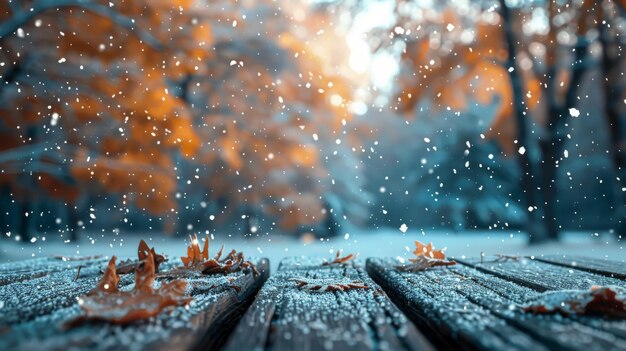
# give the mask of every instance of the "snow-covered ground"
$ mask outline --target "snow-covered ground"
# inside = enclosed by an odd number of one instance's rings
[[[216,234],[211,242],[210,254],[215,253],[223,243],[228,251],[232,248],[243,251],[246,255],[271,258],[273,270],[283,257],[302,255],[330,257],[339,249],[343,249],[345,253],[358,253],[361,258],[374,256],[381,257],[410,257],[413,249],[413,241],[432,242],[438,248],[446,247],[448,255],[454,257],[478,257],[482,254],[531,255],[561,254],[576,255],[626,262],[626,252],[624,243],[607,234],[598,235],[591,232],[566,233],[560,242],[533,246],[528,246],[525,235],[500,231],[470,231],[459,233],[440,231],[429,231],[425,233],[409,230],[405,234],[396,229],[385,229],[376,231],[354,230],[343,236],[330,240],[306,242],[289,237],[277,235],[270,235],[253,238]],[[42,236],[34,243],[22,243],[11,240],[0,240],[0,263],[36,257],[60,255],[69,256],[115,255],[119,257],[135,257],[137,245],[140,239],[144,239],[158,251],[170,256],[180,256],[186,254],[187,239],[167,237],[151,233],[140,234],[136,233],[100,233],[89,235],[83,233],[81,243],[65,243],[49,234],[44,241]]]

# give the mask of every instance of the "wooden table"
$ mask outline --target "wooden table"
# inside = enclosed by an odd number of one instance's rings
[[[626,287],[626,264],[578,257],[551,256],[547,257],[498,257],[458,260],[458,265],[414,273],[398,271],[396,260],[377,258],[353,261],[340,265],[323,265],[322,258],[300,257],[285,259],[270,277],[267,259],[256,259],[261,275],[236,273],[225,276],[207,276],[190,279],[187,293],[195,298],[189,307],[178,307],[145,321],[122,327],[98,322],[67,330],[59,328],[64,322],[80,314],[77,297],[91,290],[99,279],[108,259],[95,257],[83,259],[42,258],[0,265],[0,350],[120,350],[299,350],[567,350],[626,350],[626,321],[594,316],[535,315],[524,311],[521,307],[543,292],[570,289],[586,290],[595,285]],[[133,284],[133,274],[122,275],[120,286],[128,288]],[[172,259],[161,266],[163,272],[178,265],[179,260]]]

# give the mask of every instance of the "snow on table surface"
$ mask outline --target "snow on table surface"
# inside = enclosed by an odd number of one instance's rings
[[[308,256],[334,257],[336,250],[343,249],[345,254],[358,253],[360,258],[373,257],[411,258],[415,239],[424,242],[433,242],[436,248],[447,248],[446,252],[448,256],[462,258],[478,257],[483,253],[488,256],[497,254],[512,255],[533,255],[537,256],[558,254],[584,256],[594,258],[626,262],[626,253],[624,239],[620,241],[608,234],[597,235],[593,232],[569,232],[564,234],[561,241],[529,246],[525,234],[511,231],[467,231],[458,233],[442,231],[424,231],[408,230],[405,234],[397,229],[365,230],[361,229],[353,229],[336,238],[322,241],[318,239],[308,242],[288,236],[276,234],[264,234],[251,238],[245,238],[237,234],[216,233],[211,241],[210,255],[215,254],[221,245],[225,243],[225,250],[235,249],[243,251],[247,256],[266,257],[270,259],[272,270],[275,270],[280,260],[286,257],[303,255]],[[23,243],[12,240],[0,240],[0,263],[39,257],[60,256],[90,256],[99,255],[125,257],[135,257],[139,239],[144,239],[160,253],[173,257],[186,254],[187,237],[170,237],[154,232],[142,233],[82,232],[80,241],[76,243],[65,243],[55,233],[41,234],[34,243]]]

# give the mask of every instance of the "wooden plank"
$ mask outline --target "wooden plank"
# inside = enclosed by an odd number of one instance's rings
[[[78,268],[74,267],[43,274],[39,276],[32,276],[28,279],[19,280],[10,284],[0,286],[0,300],[5,304],[0,311],[0,327],[31,320],[36,317],[48,314],[58,309],[75,304],[77,297],[90,291],[95,287],[101,276],[101,271],[105,268],[104,261],[97,261],[103,264],[94,263],[81,269],[81,275],[76,279]],[[134,275],[123,275],[120,281],[120,287],[126,286],[134,282]],[[40,273],[45,268],[37,267],[32,270]]]
[[[533,257],[535,260],[571,268],[619,279],[626,280],[626,263],[614,261],[589,258],[577,256],[559,255],[543,255],[541,256]]]
[[[601,318],[570,316],[566,318],[559,315],[535,315],[524,312],[521,306],[525,305],[527,301],[537,296],[538,292],[531,289],[468,267],[459,266],[450,268],[450,272],[461,278],[454,288],[470,300],[482,306],[519,329],[524,331],[551,348],[578,350],[592,350],[623,349],[626,345],[626,329],[623,321],[609,320]]]
[[[466,265],[487,274],[484,276],[491,276],[491,281],[485,284],[493,290],[499,290],[499,293],[510,297],[523,304],[535,295],[530,294],[514,295],[512,287],[519,285],[527,287],[538,292],[569,289],[586,290],[595,285],[623,285],[623,281],[578,270],[534,260],[522,258],[513,260],[499,261],[485,261],[481,263],[477,260],[467,260],[461,261]],[[621,343],[626,345],[623,340],[626,336],[626,321],[611,320],[587,316],[570,316],[566,319],[581,325],[592,328],[591,332],[601,334],[607,332],[619,339]],[[562,318],[559,317],[544,316],[543,318]],[[508,286],[507,290],[502,291],[502,286]],[[612,337],[604,335],[608,340]]]
[[[595,274],[588,272],[575,269],[571,269],[546,263],[531,259],[523,258],[518,259],[482,261],[482,262],[475,260],[457,260],[458,262],[475,268],[486,273],[498,276],[502,278],[533,289],[539,291],[576,289],[585,290],[589,289],[593,286],[626,286],[626,282],[618,279]]]
[[[75,282],[61,292],[61,297],[55,299],[55,292],[46,292],[42,298],[34,297],[37,301],[46,305],[57,303],[61,300],[74,300],[64,307],[42,308],[30,303],[24,310],[33,310],[37,312],[26,312],[26,320],[15,319],[21,314],[14,307],[10,318],[5,318],[5,324],[0,341],[0,349],[9,350],[30,350],[38,348],[49,350],[63,350],[70,349],[85,350],[126,349],[149,350],[194,349],[214,350],[218,348],[232,329],[269,275],[269,264],[266,259],[256,261],[261,274],[255,277],[250,273],[232,273],[227,276],[207,276],[199,275],[186,277],[188,284],[186,293],[195,298],[189,306],[174,308],[168,313],[162,313],[153,318],[126,326],[98,323],[87,324],[68,330],[61,328],[65,322],[83,313],[76,302],[76,297],[94,287],[94,282]],[[62,283],[68,283],[55,273],[45,277],[4,286],[15,292],[20,285],[23,289],[35,289],[38,279],[49,289],[53,286],[47,281],[56,279]],[[123,276],[124,286],[130,289],[133,274]],[[11,297],[6,295],[0,295],[5,303],[5,309]],[[31,294],[40,295],[36,290],[30,290]],[[18,301],[27,301],[19,295]],[[163,264],[164,271],[169,265]]]
[[[501,296],[505,296],[517,305],[525,305],[528,301],[533,299],[540,293],[534,290],[497,277],[468,267],[456,266],[454,272],[474,281],[478,284],[488,288]],[[585,316],[570,316],[569,319],[600,330],[609,332],[621,338],[626,338],[626,321],[614,320],[607,320],[600,318]],[[561,315],[557,319],[561,320]],[[546,316],[545,319],[551,318]],[[527,315],[525,318],[529,318]]]
[[[339,266],[321,266],[322,258],[287,258],[280,263],[278,272],[269,279],[227,343],[224,350],[275,350],[366,350],[430,350],[431,347],[425,339],[391,302],[388,298],[367,275],[359,261]],[[313,281],[317,279],[326,279],[330,282],[348,282],[357,281],[368,286],[368,289],[358,289],[343,291],[307,291],[298,287],[294,279]]]
[[[370,258],[366,262],[367,271],[374,280],[381,285],[393,302],[403,310],[431,340],[440,349],[531,350],[547,350],[548,348],[531,336],[515,327],[502,318],[492,313],[490,309],[470,299],[457,288],[464,282],[451,269],[439,268],[420,273],[400,272],[394,268],[398,261],[386,259]]]
[[[0,286],[32,279],[39,278],[52,273],[70,270],[78,271],[78,267],[84,268],[95,265],[104,265],[108,262],[108,258],[102,257],[93,257],[80,260],[76,259],[70,259],[59,257],[47,257],[7,263],[0,265]]]

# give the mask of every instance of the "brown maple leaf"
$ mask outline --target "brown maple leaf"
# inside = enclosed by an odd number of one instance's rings
[[[408,265],[395,266],[397,269],[402,271],[417,272],[426,270],[438,266],[448,266],[455,265],[457,262],[446,259],[445,254],[443,250],[435,250],[431,242],[425,245],[416,240],[415,243],[415,249],[413,253],[415,257],[408,260],[412,263]]]
[[[553,314],[558,313],[563,315],[580,314],[601,315],[625,319],[626,317],[626,289],[621,287],[612,286],[608,287],[602,286],[595,286],[588,290],[575,290],[553,291],[542,293],[532,300],[528,305],[524,307],[524,311],[537,314]]]
[[[369,287],[362,282],[358,281],[350,281],[343,279],[332,279],[324,278],[326,279],[300,278],[290,279],[295,282],[297,287],[301,290],[313,292],[321,292],[344,291],[356,289],[369,289]]]
[[[340,257],[343,252],[343,250],[338,250],[336,253],[335,259],[331,261],[324,262],[321,266],[336,265],[340,265],[344,264],[349,261],[356,259],[357,255],[359,254],[349,254],[345,256],[341,257]]]
[[[69,328],[77,326],[86,322],[93,322],[98,321],[116,324],[128,324],[138,320],[150,318],[157,315],[169,306],[181,306],[190,303],[193,298],[183,296],[187,282],[183,280],[173,280],[169,282],[163,282],[158,289],[153,289],[153,284],[155,277],[155,266],[152,251],[147,251],[146,257],[137,268],[135,274],[135,287],[130,291],[119,291],[118,287],[119,279],[115,267],[116,256],[112,257],[104,274],[96,288],[86,295],[79,298],[79,304],[84,314],[68,322],[64,325]]]
[[[135,272],[139,264],[145,260],[148,256],[148,252],[151,252],[154,262],[155,272],[158,273],[159,271],[160,264],[166,261],[165,255],[157,254],[154,248],[149,248],[147,244],[144,240],[141,240],[138,247],[138,261],[130,260],[130,259],[120,263],[116,268],[117,274],[129,274]]]

